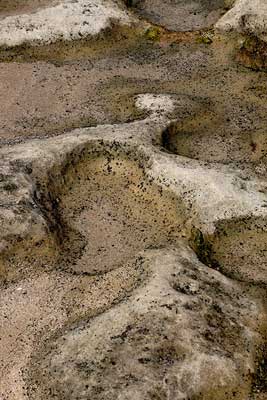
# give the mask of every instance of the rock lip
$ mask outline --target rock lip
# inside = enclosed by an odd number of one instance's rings
[[[248,35],[252,35],[257,37],[267,43],[267,4],[265,0],[237,0],[234,5],[232,9],[229,11],[217,22],[216,27],[217,30],[224,33],[235,32],[241,34]]]
[[[122,24],[129,24],[131,19],[127,12],[110,0],[78,0],[74,2],[69,0],[64,1],[51,7],[42,8],[33,13],[8,16],[0,21],[0,46],[8,48],[25,44],[37,45],[53,43],[59,40],[66,41],[76,40],[99,34],[103,30],[111,26],[112,21]]]

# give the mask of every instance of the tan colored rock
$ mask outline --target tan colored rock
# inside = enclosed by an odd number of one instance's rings
[[[88,326],[77,327],[46,346],[40,354],[35,355],[28,367],[31,379],[30,399],[46,399],[51,396],[57,399],[125,399],[129,400],[158,398],[175,400],[194,398],[208,400],[245,399],[250,395],[252,377],[255,372],[255,358],[256,350],[262,339],[259,333],[264,322],[264,316],[262,306],[248,299],[237,284],[198,262],[194,254],[181,242],[175,250],[159,250],[149,251],[142,255],[144,268],[148,275],[140,288],[136,289],[130,297],[110,310],[92,320]]]
[[[220,400],[263,400],[266,396],[266,370],[267,196],[266,75],[238,68],[232,58],[232,41],[208,31],[228,8],[234,6],[232,0],[157,1],[87,0],[0,0],[0,39],[1,63],[0,219],[0,399],[7,400]],[[265,46],[264,38],[256,35],[251,43],[251,31],[258,32],[265,26],[259,19],[255,24],[256,4],[251,2],[254,11],[240,18],[247,26],[234,37],[241,35],[243,46]]]

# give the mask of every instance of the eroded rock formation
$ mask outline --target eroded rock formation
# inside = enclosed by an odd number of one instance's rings
[[[266,77],[263,64],[252,70],[239,65],[245,41],[251,38],[265,44],[264,27],[265,5],[259,10],[262,2],[230,1],[151,2],[127,1],[0,1],[1,84],[0,153],[0,400],[105,400],[263,400],[267,398],[266,338],[267,224],[267,200]]]

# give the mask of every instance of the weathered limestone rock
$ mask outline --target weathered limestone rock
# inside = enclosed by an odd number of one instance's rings
[[[88,1],[82,0],[78,0],[74,2],[70,0],[65,1],[55,4],[50,7],[46,7],[30,14],[23,14],[15,16],[12,15],[0,20],[0,46],[7,48],[24,44],[36,45],[53,43],[59,40],[64,41],[76,40],[99,34],[101,31],[110,26],[112,21],[116,21],[121,24],[129,24],[131,20],[127,13],[114,2],[110,0],[92,0]]]
[[[207,168],[197,161],[158,152],[152,143],[161,143],[162,132],[166,132],[169,122],[164,115],[176,106],[171,96],[158,96],[144,95],[137,98],[137,106],[151,110],[151,116],[143,121],[126,124],[78,130],[62,137],[30,142],[1,150],[4,171],[3,180],[13,182],[12,188],[6,184],[2,199],[1,217],[6,228],[1,235],[3,249],[11,250],[14,257],[18,250],[16,246],[21,242],[37,243],[34,247],[39,251],[46,249],[53,261],[56,252],[70,253],[73,257],[61,258],[62,264],[66,261],[70,270],[78,272],[91,273],[105,272],[126,261],[144,248],[151,245],[164,246],[183,236],[192,242],[202,261],[223,269],[227,274],[245,281],[266,282],[266,255],[264,250],[266,235],[266,196],[264,182],[258,179],[248,181],[241,179],[239,170],[222,172],[215,167]],[[8,280],[17,269],[15,261],[6,265]],[[98,251],[99,246],[106,249],[107,254],[104,258]],[[248,232],[253,232],[255,241],[247,240]],[[113,228],[105,233],[104,220]],[[199,230],[203,238],[203,243],[195,235]],[[112,236],[121,239],[107,244]],[[102,199],[102,193],[108,193],[106,203]],[[140,246],[138,238],[142,237],[145,243]],[[116,218],[113,209],[120,210]],[[129,243],[128,236],[132,236],[133,242]],[[95,225],[100,229],[96,236]],[[87,262],[94,255],[94,262]],[[5,199],[9,199],[6,211]],[[99,222],[93,222],[96,214]],[[235,260],[235,265],[231,265],[231,259]],[[40,234],[36,235],[35,225]],[[19,221],[14,215],[20,215]],[[117,223],[113,226],[114,217]],[[151,210],[145,205],[150,204]],[[48,245],[52,239],[53,245]]]
[[[223,32],[234,32],[246,35],[252,35],[257,37],[265,42],[267,41],[267,3],[263,0],[236,0],[232,9],[229,11],[217,22],[216,27],[219,30]]]
[[[234,61],[233,50],[241,37],[240,61],[250,66],[264,67],[265,36],[264,5],[259,12],[262,3],[226,0],[152,1],[124,0],[0,0],[0,105],[0,354],[0,400],[266,400],[267,330],[266,288],[267,282],[267,146],[266,125],[267,103],[265,74],[239,67]],[[210,28],[231,7],[231,11],[218,23],[217,27],[230,16],[233,26],[225,41]],[[237,22],[231,16],[241,14]]]
[[[51,396],[59,400],[76,398],[113,399],[149,399],[158,395],[162,398],[185,399],[189,398],[230,400],[247,398],[253,391],[258,362],[264,358],[266,314],[262,302],[264,289],[252,289],[256,285],[266,286],[266,196],[261,179],[243,180],[238,169],[226,171],[215,165],[207,167],[199,161],[160,151],[162,135],[171,124],[166,115],[177,107],[177,99],[172,95],[157,96],[148,94],[136,97],[137,106],[150,113],[145,120],[119,125],[105,125],[94,128],[81,129],[53,138],[33,141],[1,149],[1,201],[0,216],[4,230],[0,231],[1,255],[1,279],[4,284],[0,299],[3,304],[11,304],[10,291],[15,286],[23,295],[24,313],[16,312],[10,316],[11,336],[4,339],[1,354],[0,372],[4,378],[0,383],[0,396],[9,393],[12,400],[47,399]],[[26,322],[27,326],[23,339],[8,364],[15,334]],[[34,283],[43,281],[47,291],[36,291]],[[55,313],[49,318],[54,297],[57,305]],[[3,321],[7,316],[6,306],[1,309]],[[41,303],[41,310],[37,312],[33,304]],[[234,282],[228,277],[232,277],[244,282]],[[196,252],[203,264],[198,260],[190,245]],[[83,311],[79,310],[79,304],[83,304]]]
[[[237,284],[218,273],[202,265],[188,248],[180,243],[175,250],[152,250],[143,254],[143,266],[148,275],[140,288],[136,289],[130,297],[117,306],[92,320],[89,325],[74,329],[45,347],[40,355],[35,355],[29,365],[32,387],[29,393],[30,399],[46,399],[50,396],[57,399],[83,399],[90,398],[98,400],[122,398],[126,400],[169,399],[177,400],[193,398],[207,400],[246,399],[251,392],[251,383],[255,370],[255,356],[257,347],[262,341],[260,332],[264,319],[262,306],[248,299]]]
[[[237,0],[231,10],[222,17],[216,25],[217,30],[222,33],[230,33],[242,35],[243,39],[241,42],[240,50],[237,56],[237,60],[246,66],[255,69],[266,69],[267,65],[267,3],[263,0]]]

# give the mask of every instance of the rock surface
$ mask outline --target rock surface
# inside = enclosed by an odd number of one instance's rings
[[[263,67],[252,70],[248,38],[257,40],[257,67],[262,62],[264,45],[263,26],[258,18],[260,2],[204,1],[98,1],[0,0],[0,87],[0,286],[0,400],[102,400],[267,400],[267,320],[266,297],[267,271],[267,203],[266,74]],[[241,10],[243,15],[231,29],[239,31],[223,39],[217,29]],[[243,50],[237,48],[237,35],[242,35]],[[238,27],[243,20],[250,25],[243,32]],[[250,69],[236,63],[236,52],[242,60]],[[234,7],[217,23],[215,31],[213,26],[229,7]]]
[[[178,31],[186,31],[199,30],[205,28],[210,28],[220,17],[225,11],[228,2],[224,0],[216,0],[212,1],[206,0],[191,0],[187,1],[179,0],[143,0],[132,0],[128,2],[133,10],[137,11],[138,14],[148,19],[155,24],[163,26],[169,30]]]
[[[267,3],[263,0],[237,0],[234,4],[232,9],[225,14],[216,24],[216,28],[222,31],[231,32],[231,31],[247,35],[253,35],[266,42],[267,40]]]
[[[33,359],[35,367],[31,367],[33,386],[29,397],[45,399],[50,395],[61,399],[82,399],[89,398],[114,400],[118,398],[131,399],[171,398],[180,399],[190,398],[207,399],[245,399],[251,392],[251,378],[254,371],[253,358],[259,338],[262,311],[261,306],[247,300],[238,286],[218,273],[201,265],[189,249],[180,243],[176,250],[150,251],[141,256],[143,265],[148,275],[141,288],[135,290],[128,300],[92,320],[89,327],[76,328],[50,344],[52,350]]]
[[[237,54],[237,60],[239,62],[247,67],[258,70],[266,70],[267,66],[267,5],[265,1],[257,0],[237,0],[234,4],[233,8],[220,19],[216,25],[218,31],[224,34],[232,34],[233,36],[240,35],[241,39],[239,37],[239,50]]]
[[[7,47],[18,46],[24,44],[39,45],[52,43],[59,40],[64,41],[76,40],[99,34],[103,30],[109,27],[112,20],[125,24],[130,23],[128,15],[113,2],[110,0],[78,0],[74,2],[70,0],[66,0],[57,4],[39,9],[32,13],[6,17],[0,21],[0,46]]]

